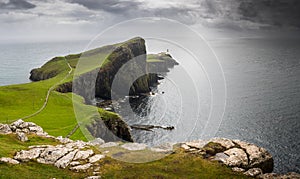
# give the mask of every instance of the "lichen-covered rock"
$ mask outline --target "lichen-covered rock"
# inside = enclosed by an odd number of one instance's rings
[[[207,154],[211,156],[212,156],[218,153],[222,152],[226,150],[226,147],[225,147],[219,143],[211,142],[207,143],[204,147],[203,145],[202,151],[203,151]]]
[[[47,148],[42,152],[37,160],[39,163],[48,164],[53,164],[60,158],[66,155],[67,153],[72,151],[73,149],[68,148],[61,146],[52,146],[54,147],[49,147]]]
[[[237,167],[233,167],[232,170],[232,171],[237,172],[245,172],[245,169]]]
[[[158,152],[170,153],[173,152],[173,147],[174,143],[166,143],[150,148],[151,151]]]
[[[56,161],[54,165],[59,168],[66,168],[70,163],[73,159],[78,150],[73,150],[75,151],[72,151],[58,160],[59,161]]]
[[[33,148],[27,151],[26,150],[22,150],[16,153],[16,156],[15,154],[14,159],[24,162],[35,159],[40,156],[41,152],[45,150],[45,148]]]
[[[89,150],[82,151],[78,151],[75,156],[73,160],[82,160],[86,159],[92,155],[94,154],[93,150],[89,149]]]
[[[232,140],[224,138],[214,138],[210,140],[209,141],[209,142],[218,143],[220,144],[227,149],[229,149],[235,147],[235,145]]]
[[[234,142],[240,146],[240,147],[246,151],[249,157],[249,164],[248,168],[261,168],[265,174],[266,173],[272,172],[274,164],[273,159],[271,155],[268,151],[263,148],[256,146],[256,145],[241,141],[237,140],[234,140]]]
[[[4,163],[13,164],[14,165],[19,164],[19,161],[16,160],[11,158],[5,157],[1,157],[0,159],[0,163],[3,162]]]
[[[242,168],[248,165],[248,160],[247,155],[244,151],[244,150],[237,148],[232,148],[230,149],[225,151],[224,154],[228,155],[228,159],[227,157],[224,162],[227,166],[232,167],[242,167]]]
[[[8,124],[0,124],[0,134],[11,134],[12,132],[12,131]]]
[[[244,172],[244,174],[251,177],[255,177],[263,173],[262,169],[258,168],[252,168],[248,170],[249,171]]]
[[[188,147],[193,148],[201,149],[202,148],[208,143],[206,140],[196,140],[194,141],[184,143],[188,146]]]
[[[18,132],[16,133],[18,140],[19,140],[23,142],[29,141],[28,140],[28,138],[24,132]]]
[[[89,163],[94,163],[106,157],[104,156],[106,155],[99,154],[97,154],[89,158]]]
[[[69,169],[77,172],[84,172],[89,169],[92,165],[91,163],[87,163],[87,164],[75,166],[76,167],[72,167]]]

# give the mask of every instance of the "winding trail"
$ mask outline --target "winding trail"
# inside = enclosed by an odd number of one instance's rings
[[[69,71],[67,75],[61,80],[52,86],[51,86],[47,92],[47,93],[44,104],[43,105],[40,109],[32,114],[29,115],[22,118],[20,119],[27,119],[37,115],[42,112],[45,108],[47,106],[49,97],[51,92],[55,87],[61,83],[70,76],[73,70],[73,69],[65,57],[65,60],[70,70]]]

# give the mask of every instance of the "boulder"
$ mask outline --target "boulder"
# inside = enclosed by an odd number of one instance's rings
[[[18,119],[18,120],[12,123],[11,126],[13,126],[17,128],[19,128],[22,123],[23,125],[24,121],[22,119]]]
[[[27,151],[26,150],[22,150],[16,153],[16,156],[15,154],[14,159],[24,162],[38,158],[40,156],[41,152],[45,150],[44,148],[33,148]]]
[[[226,147],[225,147],[219,143],[211,142],[210,142],[206,144],[201,150],[205,152],[206,155],[212,156],[218,153],[222,152],[226,150]]]
[[[71,161],[69,165],[72,167],[77,166],[81,164],[79,161],[72,161],[72,163]]]
[[[224,164],[230,167],[242,167],[242,168],[248,165],[248,160],[247,155],[244,151],[244,150],[237,148],[234,148],[227,150],[223,153],[229,156],[225,159]]]
[[[16,160],[11,158],[6,157],[2,157],[1,159],[0,157],[0,162],[11,164],[16,165],[14,164],[19,164],[19,161]]]
[[[58,160],[59,161],[56,161],[54,165],[59,168],[66,168],[70,163],[73,159],[75,155],[78,150],[73,150],[75,151],[72,151]]]
[[[247,168],[261,168],[263,171],[263,173],[269,173],[273,171],[273,169],[274,163],[273,158],[269,152],[265,149],[249,143],[237,140],[234,140],[234,142],[247,152],[247,153],[249,157],[249,164]]]
[[[105,155],[97,154],[89,158],[89,163],[94,163],[102,159],[103,158],[105,158]]]
[[[237,167],[233,167],[232,170],[232,171],[237,172],[245,172],[245,169]]]
[[[263,173],[262,169],[258,168],[252,168],[248,170],[249,171],[244,172],[244,175],[252,177],[255,177]]]
[[[184,143],[189,147],[192,148],[200,149],[204,147],[208,142],[204,140],[196,140],[194,141]]]
[[[11,134],[12,132],[12,131],[8,124],[0,124],[0,134]]]
[[[74,149],[70,149],[65,147],[48,147],[41,153],[39,158],[36,160],[40,163],[47,164],[53,164],[60,158],[64,156],[68,153],[72,151]]]
[[[227,149],[229,149],[235,147],[235,145],[232,140],[224,138],[214,138],[210,140],[209,141],[209,142],[218,143],[220,144]]]
[[[84,172],[89,169],[92,165],[91,163],[87,163],[87,164],[75,166],[76,167],[71,167],[70,170],[78,172]]]
[[[93,150],[87,150],[85,151],[78,151],[75,156],[73,160],[82,160],[86,159],[92,155],[94,154]]]
[[[24,132],[18,132],[16,133],[18,140],[19,140],[23,142],[29,141],[28,140],[28,138]]]
[[[88,177],[84,178],[86,179],[100,179],[102,177],[98,176],[90,176]]]

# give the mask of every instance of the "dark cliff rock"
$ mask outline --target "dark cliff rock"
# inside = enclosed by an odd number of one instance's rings
[[[94,120],[91,124],[87,126],[87,128],[91,134],[93,136],[96,138],[100,138],[105,140],[106,142],[115,141],[120,141],[120,139],[122,139],[129,142],[133,142],[132,136],[131,135],[129,126],[117,115],[113,115],[108,118],[105,117],[100,119],[94,119]]]
[[[146,50],[145,43],[144,39],[140,38],[134,38],[124,43],[120,46],[115,49],[107,58],[106,64],[101,67],[98,74],[96,81],[96,96],[105,99],[111,99],[112,92],[118,95],[128,95],[125,91],[129,89],[129,95],[137,95],[141,93],[145,93],[150,92],[149,79],[148,75],[146,75]],[[114,79],[118,88],[112,89]]]

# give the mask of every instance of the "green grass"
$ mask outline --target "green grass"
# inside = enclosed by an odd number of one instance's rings
[[[4,86],[0,87],[0,123],[10,123],[18,119],[31,114],[42,108],[48,89],[65,78],[69,71],[65,58],[74,69],[80,57],[80,67],[61,83],[71,81],[73,74],[78,75],[99,67],[94,64],[108,63],[107,59],[107,55],[110,50],[125,43],[121,43],[113,46],[107,46],[89,51],[83,54],[75,54],[64,57],[60,57],[48,62],[38,70],[40,70],[45,73],[59,73],[53,78],[42,81],[24,84]],[[238,175],[234,173],[228,168],[219,164],[206,161],[200,157],[184,153],[180,150],[173,154],[168,156],[160,160],[142,164],[134,164],[122,162],[108,157],[100,163],[103,178],[247,178],[244,176]],[[71,139],[87,140],[92,139],[85,126],[89,124],[95,117],[99,116],[105,120],[115,119],[119,117],[117,114],[100,109],[94,106],[84,105],[82,97],[71,93],[60,93],[53,90],[50,94],[48,103],[44,110],[36,116],[26,119],[28,121],[34,122],[42,127],[45,131],[54,136],[65,136],[80,122],[81,128],[72,135]],[[38,164],[34,162],[30,162],[17,165],[0,164],[0,178],[84,178],[86,174],[77,174],[66,170],[58,169],[51,165]],[[29,135],[29,141],[23,143],[17,140],[14,135],[0,135],[0,156],[11,157],[18,151],[26,148],[31,145],[47,144],[56,145],[56,141],[35,136]],[[113,154],[118,155],[120,152],[127,153],[119,159],[126,160],[131,160],[135,157],[145,157],[145,161],[148,156],[153,155],[149,151],[127,152],[119,148],[112,148],[110,154],[113,158]],[[148,62],[157,62],[163,60],[154,55],[148,55]],[[73,105],[76,107],[75,114]]]
[[[52,139],[44,138],[36,136],[31,135],[27,135],[29,140],[25,142],[22,142],[17,139],[16,135],[12,134],[8,135],[0,135],[0,139],[1,143],[0,148],[0,157],[13,157],[16,152],[22,150],[27,149],[28,146],[36,145],[40,145],[44,144],[55,145],[59,143],[56,140]]]
[[[222,179],[222,178],[227,179],[250,178],[240,174],[232,172],[230,168],[223,166],[216,162],[207,161],[199,156],[191,154],[186,153],[181,150],[177,150],[176,153],[170,155],[166,157],[159,160],[147,163],[136,164],[123,162],[119,161],[109,158],[104,159],[101,163],[101,174],[102,178],[122,178],[126,179],[145,178],[189,178]]]

